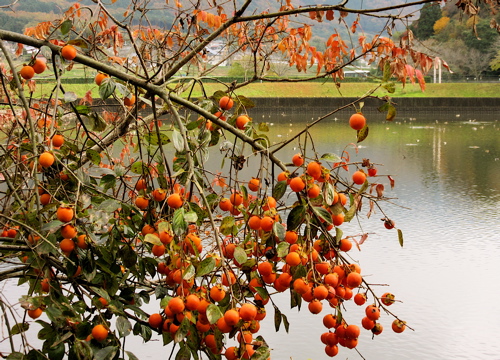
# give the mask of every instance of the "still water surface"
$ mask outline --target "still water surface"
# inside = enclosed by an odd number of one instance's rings
[[[372,233],[359,251],[353,248],[351,256],[360,263],[363,273],[371,283],[386,285],[375,289],[379,294],[390,290],[400,301],[390,308],[415,329],[396,335],[390,329],[391,317],[384,314],[380,320],[386,331],[374,339],[364,330],[361,335],[358,350],[364,358],[374,360],[427,359],[500,359],[500,307],[497,302],[500,297],[500,173],[500,118],[485,122],[460,120],[450,115],[449,122],[446,118],[414,119],[391,123],[379,122],[370,125],[370,136],[361,144],[358,154],[350,147],[351,161],[359,161],[365,157],[384,166],[379,166],[379,174],[390,174],[395,178],[396,188],[387,194],[398,199],[384,208],[404,234],[404,248],[399,247],[396,230],[386,230],[380,220],[381,214],[376,214],[369,219],[361,218],[362,225]],[[290,334],[274,332],[273,309],[268,307],[268,317],[262,323],[261,333],[271,346],[273,359],[314,360],[327,359],[319,336],[325,331],[321,318],[332,309],[325,305],[322,315],[310,315],[306,309],[300,313],[290,307],[284,295],[277,303],[290,320]],[[331,119],[310,129],[318,153],[332,152],[340,154],[347,143],[355,142],[355,133],[346,126],[346,119]],[[272,118],[264,116],[262,120],[271,122],[269,136],[275,143],[293,136],[309,119],[288,117]],[[144,345],[139,340],[127,339],[127,348],[141,359],[167,359],[171,349],[162,347],[159,336]],[[346,320],[351,323],[358,323],[363,315],[362,310],[350,302],[346,304]],[[355,351],[341,348],[338,358],[362,359]],[[360,234],[359,224],[342,224],[345,234]],[[298,150],[287,147],[277,155],[289,159]],[[158,311],[158,302],[153,300],[146,311]]]

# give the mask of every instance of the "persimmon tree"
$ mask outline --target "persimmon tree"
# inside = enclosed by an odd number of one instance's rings
[[[267,125],[251,118],[254,102],[238,93],[241,88],[255,81],[293,81],[266,76],[274,54],[287,57],[290,66],[311,75],[294,81],[323,78],[340,84],[344,67],[363,57],[384,71],[377,88],[394,91],[394,81],[417,80],[424,89],[423,75],[432,66],[432,58],[412,48],[413,33],[408,30],[397,44],[387,35],[399,20],[407,21],[402,9],[431,2],[427,0],[381,8],[349,8],[347,2],[325,6],[299,6],[288,0],[265,12],[251,10],[252,0],[242,3],[178,2],[161,5],[170,18],[169,27],[159,28],[149,25],[150,2],[133,1],[119,18],[111,6],[98,2],[89,7],[76,3],[56,21],[42,23],[19,34],[0,30],[1,65],[0,208],[2,267],[0,280],[16,279],[27,291],[20,301],[24,314],[9,312],[7,303],[1,302],[8,337],[23,339],[19,348],[13,345],[7,358],[134,359],[138,357],[122,346],[127,336],[140,336],[146,341],[161,335],[165,344],[175,344],[178,358],[268,359],[272,354],[258,331],[268,311],[273,310],[276,329],[289,323],[273,300],[275,293],[288,292],[293,307],[307,306],[312,315],[329,306],[331,310],[324,318],[325,331],[321,339],[329,356],[335,356],[341,347],[356,348],[361,326],[377,335],[382,332],[381,314],[397,333],[408,325],[388,308],[395,301],[392,293],[379,294],[361,274],[361,266],[346,254],[354,244],[359,247],[368,238],[367,230],[348,235],[342,231],[342,223],[382,214],[381,228],[394,229],[396,224],[384,211],[384,188],[395,184],[391,176],[378,176],[374,158],[353,162],[348,152],[358,148],[352,143],[340,154],[317,154],[308,129],[341,109],[333,109],[288,140],[274,146],[266,133]],[[204,85],[218,65],[207,61],[207,47],[216,40],[224,42],[222,61],[242,52],[253,62],[252,78],[244,82],[221,83],[218,92],[207,94]],[[66,90],[60,78],[80,65],[93,74],[96,82],[81,99]],[[350,39],[344,39],[336,29],[326,41],[322,52],[310,45],[315,23],[335,21],[350,31]],[[354,109],[349,123],[359,142],[368,137],[368,126],[361,110],[363,97],[342,107]],[[38,74],[47,71],[37,55],[43,55],[53,73],[53,87],[47,96],[35,98]],[[366,16],[388,20],[377,36],[360,34],[359,21]],[[29,327],[38,327],[42,348],[34,348],[24,336]],[[39,51],[26,65],[15,61],[27,45]],[[365,319],[349,317],[348,303],[366,307]],[[389,97],[382,98],[381,109],[391,121],[396,113]],[[287,146],[301,149],[292,159],[279,159],[278,152]],[[154,299],[160,304],[156,313],[147,313],[142,306]],[[115,100],[111,109],[92,96],[92,88],[98,86],[100,100]],[[213,164],[211,153],[222,153],[221,164]],[[203,97],[191,97],[194,87],[202,88]],[[17,46],[16,54],[10,53],[9,44]],[[402,232],[396,228],[398,241],[403,242]],[[257,170],[248,178],[248,166]],[[349,13],[357,16],[348,24]]]

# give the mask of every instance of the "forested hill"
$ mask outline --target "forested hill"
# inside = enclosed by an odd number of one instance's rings
[[[27,27],[42,21],[49,21],[54,19],[72,5],[75,1],[59,0],[20,0],[9,8],[0,8],[0,28],[7,30],[21,32]],[[333,21],[311,22],[305,14],[294,19],[299,23],[308,22],[314,24],[315,41],[319,43],[325,40],[335,31],[346,34],[347,30],[346,25],[339,23],[339,13]],[[152,25],[160,27],[169,27],[173,15],[165,6],[165,0],[152,0],[149,5],[153,10],[147,13],[148,20]],[[352,0],[348,2],[348,7],[354,8],[369,7],[374,8],[391,6],[400,0],[373,0],[369,2],[362,0]],[[362,19],[357,31],[363,31],[368,34],[373,34],[385,24],[386,19],[372,18]],[[251,13],[268,9],[271,11],[279,9],[279,2],[266,0],[254,0],[246,13]],[[119,17],[126,11],[130,0],[117,0],[111,7],[115,16]],[[292,0],[295,7],[307,6],[311,2],[307,0]],[[356,19],[356,16],[350,15],[344,20],[349,28]],[[10,5],[14,0],[0,0],[0,6]],[[418,12],[417,8],[403,10],[407,12]],[[92,4],[91,0],[83,0],[82,4]]]

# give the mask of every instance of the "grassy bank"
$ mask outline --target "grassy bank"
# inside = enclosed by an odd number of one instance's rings
[[[332,82],[322,83],[288,83],[282,82],[280,83],[255,83],[237,91],[238,95],[243,95],[249,97],[358,97],[365,94],[377,85],[373,83],[342,83],[338,89]],[[397,84],[395,93],[389,94],[383,89],[377,90],[374,95],[381,96],[389,95],[393,97],[500,97],[500,81],[497,83],[458,83],[426,84],[426,91],[422,92],[419,86],[415,84],[408,84],[403,88],[402,84]],[[88,90],[92,90],[93,97],[98,97],[98,87],[93,84],[64,84],[64,90],[74,92],[81,98]],[[46,95],[52,90],[53,85],[49,84],[38,84],[35,96]],[[206,94],[211,94],[218,90],[225,90],[220,84],[214,83],[206,83],[205,88]],[[195,97],[202,96],[201,88],[197,86],[191,94]]]

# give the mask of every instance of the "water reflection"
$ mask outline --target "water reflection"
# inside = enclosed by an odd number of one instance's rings
[[[500,308],[497,303],[500,293],[500,224],[500,126],[498,122],[458,121],[445,123],[434,118],[406,120],[394,123],[370,122],[370,135],[356,151],[352,145],[345,148],[346,144],[355,142],[355,132],[346,126],[348,121],[339,117],[325,122],[310,129],[310,138],[315,140],[314,149],[320,155],[327,152],[340,153],[346,149],[354,162],[367,157],[380,164],[379,174],[395,176],[396,188],[387,194],[398,198],[397,205],[388,206],[386,213],[396,221],[397,227],[403,230],[405,238],[404,248],[399,247],[396,232],[385,230],[380,220],[381,214],[375,214],[371,219],[361,219],[366,228],[375,231],[362,246],[362,251],[353,250],[352,257],[359,261],[366,277],[372,283],[388,285],[377,287],[378,292],[392,291],[400,301],[390,308],[416,330],[394,335],[390,329],[391,318],[384,314],[381,321],[385,328],[384,333],[373,340],[368,332],[361,333],[358,350],[368,360],[428,359],[499,359]],[[321,315],[310,315],[306,310],[300,313],[290,308],[285,295],[277,299],[282,310],[290,319],[290,334],[274,332],[273,307],[268,307],[268,317],[263,321],[261,332],[273,349],[273,359],[313,360],[326,359],[319,337],[324,330],[321,319],[329,310],[327,306]],[[263,117],[271,123],[269,137],[276,144],[292,138],[305,124],[302,118],[286,117]],[[168,354],[170,350],[162,347],[161,339],[156,335],[156,341],[142,344],[138,338],[128,339],[127,346],[141,359],[157,359],[159,353]],[[346,321],[356,323],[361,319],[363,309],[346,302]],[[299,142],[279,151],[279,157],[290,159],[297,151]],[[354,223],[342,225],[344,233],[359,233],[358,225]],[[340,358],[360,358],[354,350],[341,349]],[[250,157],[247,169],[249,173],[260,165]],[[146,311],[158,311],[160,302],[153,300]],[[220,157],[214,156],[210,165],[220,171]],[[307,156],[314,157],[313,148],[307,147]],[[1,352],[8,345],[4,342],[0,348]],[[380,180],[387,182],[386,177],[380,176]]]

